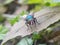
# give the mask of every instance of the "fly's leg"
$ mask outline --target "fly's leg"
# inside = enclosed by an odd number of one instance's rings
[[[27,30],[29,30],[30,27],[28,23],[27,22],[25,23],[28,28]]]
[[[38,24],[39,25],[40,24],[35,17],[34,19],[36,26]]]

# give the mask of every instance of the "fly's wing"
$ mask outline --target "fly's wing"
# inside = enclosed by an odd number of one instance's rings
[[[25,13],[25,15],[21,17],[21,19],[26,20],[27,15]]]

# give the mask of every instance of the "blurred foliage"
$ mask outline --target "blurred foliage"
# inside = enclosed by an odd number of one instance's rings
[[[36,5],[34,9],[31,9],[36,12],[37,11],[38,11],[44,7],[51,7],[60,6],[60,2],[56,2],[58,3],[54,2],[54,0],[36,0],[38,1],[34,0],[27,0],[27,2],[25,3],[30,4],[38,4],[40,5]]]
[[[36,0],[38,1],[34,0],[28,0],[28,4],[32,4],[39,3],[39,4],[45,1],[43,0]]]
[[[31,38],[25,37],[21,39],[17,44],[18,45],[32,45],[33,44],[33,40]]]
[[[36,7],[30,11],[32,11],[36,12],[40,10],[41,9],[40,5],[36,5],[38,6],[34,6]]]
[[[0,34],[4,34],[8,32],[8,28],[7,28],[2,25],[0,25]]]
[[[8,4],[12,2],[14,0],[7,0],[3,3],[6,4]]]
[[[5,35],[8,31],[8,28],[7,28],[2,25],[0,25],[0,40],[3,40]]]
[[[60,2],[56,2],[53,0],[36,0],[38,1],[34,0],[28,0],[28,2],[27,0],[28,4],[41,4],[42,6],[46,5],[45,6],[52,6],[50,7],[60,5]],[[59,4],[58,5],[58,3],[59,3]],[[50,4],[51,4],[52,5],[50,5]]]
[[[0,34],[0,40],[3,40],[5,36],[5,34]]]
[[[39,34],[36,32],[34,32],[32,36],[33,41],[34,41],[41,38]]]
[[[6,18],[1,15],[3,14],[0,14],[0,23],[3,23],[4,22]]]
[[[50,6],[50,3],[48,2],[45,3],[46,6]]]
[[[57,2],[53,0],[25,0],[24,2],[25,4],[39,4],[44,6],[46,4],[46,5],[55,6],[57,5],[57,3],[60,3],[60,2]],[[8,3],[11,3],[13,0],[6,0],[4,4],[8,4]],[[24,3],[22,2],[22,4]],[[51,5],[50,4],[51,4]],[[59,4],[58,4],[59,5]]]
[[[36,11],[40,11],[38,10],[42,9],[42,7],[47,6],[52,7],[56,6],[60,6],[60,2],[56,2],[55,4],[54,0],[25,0],[24,3],[25,4],[38,4],[40,5],[36,5],[34,9],[31,10]],[[4,4],[7,4],[12,2],[14,0],[6,0]],[[23,16],[24,12],[24,10],[22,13]],[[22,2],[22,4],[23,4],[23,3]]]
[[[46,29],[42,31],[38,33],[39,32],[35,33],[37,32],[33,33],[32,38],[33,41],[36,42],[34,41],[39,41],[40,43],[44,43],[48,40],[51,35],[50,34],[52,33],[52,29],[50,30],[51,29]]]
[[[20,16],[19,15],[14,18],[9,20],[10,24],[13,25],[20,20]]]

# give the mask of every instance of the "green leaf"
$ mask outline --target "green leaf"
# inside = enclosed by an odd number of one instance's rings
[[[41,38],[39,34],[36,32],[34,32],[33,34],[33,38],[32,36],[33,40],[36,40]]]
[[[32,45],[33,44],[33,40],[30,38],[23,38],[22,40],[17,43],[17,45]]]
[[[50,6],[50,2],[46,2],[45,5],[46,6]]]
[[[0,40],[3,40],[5,36],[5,34],[0,34]]]
[[[5,28],[1,30],[3,31],[0,32],[0,34],[5,34],[9,31],[7,30],[9,29]]]
[[[0,33],[2,31],[3,27],[4,26],[0,25]]]
[[[41,0],[36,0],[38,1],[34,0],[29,0],[28,3],[29,4],[38,4],[39,2],[39,4],[45,1]]]
[[[9,21],[11,25],[13,25],[20,20],[20,16],[19,15],[14,18],[10,20]]]
[[[5,21],[5,17],[2,16],[2,14],[0,14],[0,22],[1,22]]]

